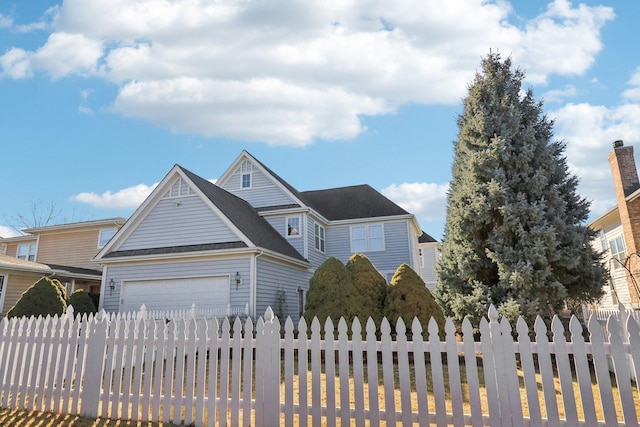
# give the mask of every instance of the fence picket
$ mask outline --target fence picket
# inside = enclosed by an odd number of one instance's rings
[[[226,426],[227,422],[229,401],[229,387],[230,355],[230,324],[228,319],[224,319],[222,326],[220,353],[219,378],[219,397],[218,412],[219,416],[218,421],[218,425],[222,427]],[[264,398],[266,399],[266,394]]]
[[[580,399],[582,404],[583,414],[583,418],[586,424],[592,426],[596,425],[596,413],[590,373],[589,362],[587,358],[587,353],[583,333],[583,328],[576,316],[572,316],[569,323],[569,328],[571,332],[571,339],[573,347],[573,357],[575,366],[575,370],[580,392]]]
[[[176,355],[174,360],[175,366],[174,392],[173,401],[173,424],[181,424],[182,419],[182,415],[184,392],[184,382],[185,360],[186,355],[185,349],[186,327],[186,318],[181,318],[176,320],[176,333],[175,340]]]
[[[12,407],[16,407],[16,401],[19,387],[22,381],[22,377],[26,368],[26,364],[25,357],[26,357],[25,348],[27,344],[26,333],[28,331],[27,318],[23,317],[18,320],[18,331],[16,339],[16,347],[13,351],[15,354],[15,363],[11,373],[11,377],[9,391],[10,398],[7,406]]]
[[[320,323],[317,317],[314,317],[311,326],[311,359],[312,381],[312,400],[311,409],[312,427],[320,427],[322,419],[322,414],[321,410],[322,406],[321,379],[321,346]]]
[[[395,425],[396,421],[395,412],[394,374],[393,357],[392,350],[391,329],[390,324],[387,318],[383,318],[380,329],[381,335],[381,345],[383,390],[385,407],[384,406],[385,421],[387,425]]]
[[[191,425],[194,421],[194,409],[195,381],[196,372],[197,344],[197,339],[203,339],[201,335],[202,331],[196,328],[196,321],[194,318],[190,318],[187,323],[186,333],[187,337],[187,343],[185,371],[186,382],[185,397],[184,402],[185,412],[184,421],[185,425]]]
[[[298,422],[300,427],[307,427],[308,423],[308,374],[309,370],[308,363],[309,351],[308,344],[307,325],[304,317],[301,317],[298,323],[298,371],[299,391],[298,396],[299,412]]]
[[[219,326],[217,319],[214,319],[208,322],[207,330],[209,331],[209,347],[208,352],[209,356],[208,367],[209,378],[208,383],[207,416],[207,426],[212,427],[215,425],[217,408],[217,387],[218,365]],[[256,394],[258,394],[258,390],[256,388]]]
[[[293,323],[290,317],[287,317],[284,328],[285,333],[284,338],[284,392],[284,418],[285,426],[294,426],[294,341],[294,336],[293,332],[294,328]],[[301,388],[299,392],[303,392]]]
[[[591,349],[593,356],[593,361],[600,397],[605,424],[608,426],[617,425],[617,417],[613,397],[607,357],[605,353],[603,331],[595,316],[591,316],[588,323],[588,328],[590,332]]]
[[[473,328],[468,318],[465,317],[462,323],[462,333],[465,367],[469,397],[469,401],[471,412],[471,426],[478,427],[483,425],[483,419],[481,402],[480,397],[480,389],[478,377],[478,372],[476,356],[475,342]]]
[[[565,332],[564,327],[558,316],[554,316],[552,320],[551,328],[553,332],[553,339],[556,362],[561,389],[561,393],[566,420],[569,425],[577,425],[578,421],[575,396],[573,386],[573,382],[566,340],[564,334]]]
[[[328,427],[335,427],[337,420],[336,406],[335,365],[335,347],[334,324],[331,318],[327,317],[324,326],[324,341],[325,349],[324,353],[325,359],[325,380],[326,416],[326,423]]]
[[[540,408],[540,402],[538,394],[538,385],[536,379],[536,375],[533,357],[532,346],[529,334],[529,328],[523,317],[519,317],[517,323],[516,327],[518,334],[518,341],[520,348],[520,358],[527,400],[527,406],[529,413],[529,422],[532,427],[542,427],[542,420]]]
[[[242,392],[243,398],[243,425],[247,427],[251,427],[252,419],[251,415],[253,380],[253,356],[254,352],[253,337],[253,324],[251,318],[247,318],[245,322],[244,331],[244,356],[243,379],[243,388]],[[306,388],[300,388],[300,390],[304,390],[306,396]]]
[[[340,404],[340,413],[339,413],[341,425],[348,425],[350,418],[350,403],[349,370],[349,359],[348,338],[347,333],[348,329],[346,321],[343,316],[341,317],[338,324],[338,357]]]
[[[376,336],[376,325],[371,317],[367,320],[366,327],[366,343],[367,365],[367,379],[369,399],[369,418],[372,426],[380,426],[379,392],[378,383],[378,352],[376,346],[377,337]]]
[[[233,326],[233,337],[231,347],[232,362],[231,377],[231,396],[230,417],[232,426],[239,426],[240,404],[240,382],[242,373],[241,368],[242,337],[242,325],[239,318],[236,316]]]
[[[353,370],[354,411],[354,415],[356,427],[361,427],[365,425],[364,391],[364,363],[363,359],[364,349],[362,342],[362,327],[358,318],[356,316],[352,323],[352,352],[353,358],[352,362]],[[356,378],[361,378],[363,381],[357,381]]]
[[[419,425],[428,425],[429,421],[429,413],[428,400],[425,363],[425,355],[426,349],[424,343],[422,326],[417,317],[414,317],[412,324],[412,338],[414,362],[414,370],[416,389],[416,396],[418,407],[418,421]]]
[[[454,425],[464,425],[463,403],[460,372],[460,365],[456,340],[456,328],[451,319],[447,319],[445,323],[445,341],[447,357],[447,369],[449,377],[449,387],[451,399],[452,414],[453,416],[452,420]]]
[[[412,426],[411,394],[411,386],[409,370],[409,361],[406,331],[406,326],[401,316],[396,323],[396,334],[398,383],[400,390],[400,400],[401,418],[403,426]]]
[[[638,420],[636,415],[632,389],[631,388],[631,380],[630,369],[627,358],[624,351],[622,333],[622,329],[618,320],[611,317],[607,323],[607,328],[610,333],[611,352],[614,366],[616,381],[620,398],[620,402],[622,406],[624,421],[626,425],[638,425]]]

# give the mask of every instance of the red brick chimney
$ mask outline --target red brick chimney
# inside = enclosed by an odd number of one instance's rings
[[[627,272],[627,283],[634,308],[640,304],[640,296],[635,286],[640,286],[640,256],[640,230],[640,197],[630,201],[626,198],[640,188],[640,183],[634,158],[633,146],[625,147],[622,140],[613,142],[613,150],[608,156],[613,178],[614,185],[626,249],[629,260],[628,266],[636,283],[634,284],[631,275]]]

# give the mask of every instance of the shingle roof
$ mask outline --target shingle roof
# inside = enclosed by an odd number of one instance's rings
[[[101,277],[102,273],[100,270],[84,268],[75,267],[62,265],[52,264],[46,264],[50,267],[55,270],[59,270],[70,273],[72,275],[76,274],[81,275],[92,275],[96,276]]]
[[[14,269],[35,271],[50,272],[51,268],[47,265],[26,260],[19,259],[11,256],[5,255],[0,255],[0,268]]]
[[[409,213],[374,189],[370,185],[361,185],[323,190],[300,192],[301,196],[306,203],[329,220],[340,220],[383,217],[401,215],[409,215]]]
[[[178,165],[178,166],[187,176],[223,214],[254,244],[258,247],[264,248],[298,260],[306,261],[296,249],[262,217],[258,215],[252,206],[244,200],[230,193],[225,190]]]
[[[104,256],[104,258],[124,257],[163,254],[193,252],[200,251],[217,250],[239,248],[248,247],[245,243],[239,241],[237,242],[216,243],[208,244],[202,244],[177,246],[154,248],[141,249],[123,250],[111,252]]]
[[[428,234],[426,232],[422,231],[422,235],[419,237],[418,242],[421,243],[431,243],[436,242],[438,241]]]

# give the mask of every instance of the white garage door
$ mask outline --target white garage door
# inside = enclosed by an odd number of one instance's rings
[[[208,277],[177,279],[131,281],[123,282],[121,298],[120,311],[138,311],[141,305],[145,304],[148,310],[167,310],[188,309],[195,303],[198,308],[207,308],[217,306],[226,306],[229,301],[229,277],[225,276],[219,277]]]

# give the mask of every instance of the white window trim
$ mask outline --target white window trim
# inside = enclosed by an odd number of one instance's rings
[[[284,232],[286,237],[288,238],[292,238],[293,239],[302,237],[302,216],[297,215],[295,216],[287,216],[285,219],[285,228]],[[289,235],[289,220],[291,219],[298,219],[298,230],[297,228],[298,233],[293,235]]]
[[[119,230],[115,227],[111,228],[100,229],[99,232],[97,247],[99,249],[103,248],[111,239],[117,232]],[[115,233],[103,244],[101,244],[102,238],[102,233],[106,231],[112,231]]]
[[[353,228],[364,228],[365,232],[365,238],[364,236],[365,244],[365,250],[361,252],[382,252],[386,250],[386,244],[384,223],[377,223],[373,224],[368,224],[354,225],[350,227],[350,243],[351,253],[360,252],[353,249]],[[382,229],[382,248],[374,250],[370,249],[369,227],[378,227],[379,225]]]
[[[314,221],[314,232],[313,239],[314,249],[318,251],[318,252],[325,253],[326,249],[326,228],[322,225],[317,222]],[[323,246],[323,248],[317,247],[316,244],[316,238],[320,236],[315,232],[319,229],[322,229],[322,233],[323,235],[322,239],[319,239],[324,243],[320,246]]]
[[[24,260],[34,262],[36,261],[37,253],[37,244],[35,243],[28,243],[24,244],[19,244],[16,249],[16,258],[20,259],[24,258],[19,258],[20,252],[20,247],[24,247],[25,246],[27,247],[27,251],[26,256]],[[33,260],[30,260],[29,257],[31,254],[31,248],[33,248]]]
[[[241,164],[239,170],[239,176],[240,180],[239,185],[240,190],[245,190],[253,188],[253,164],[248,160],[244,160]],[[249,177],[249,185],[245,187],[244,184],[244,179],[245,175]]]

